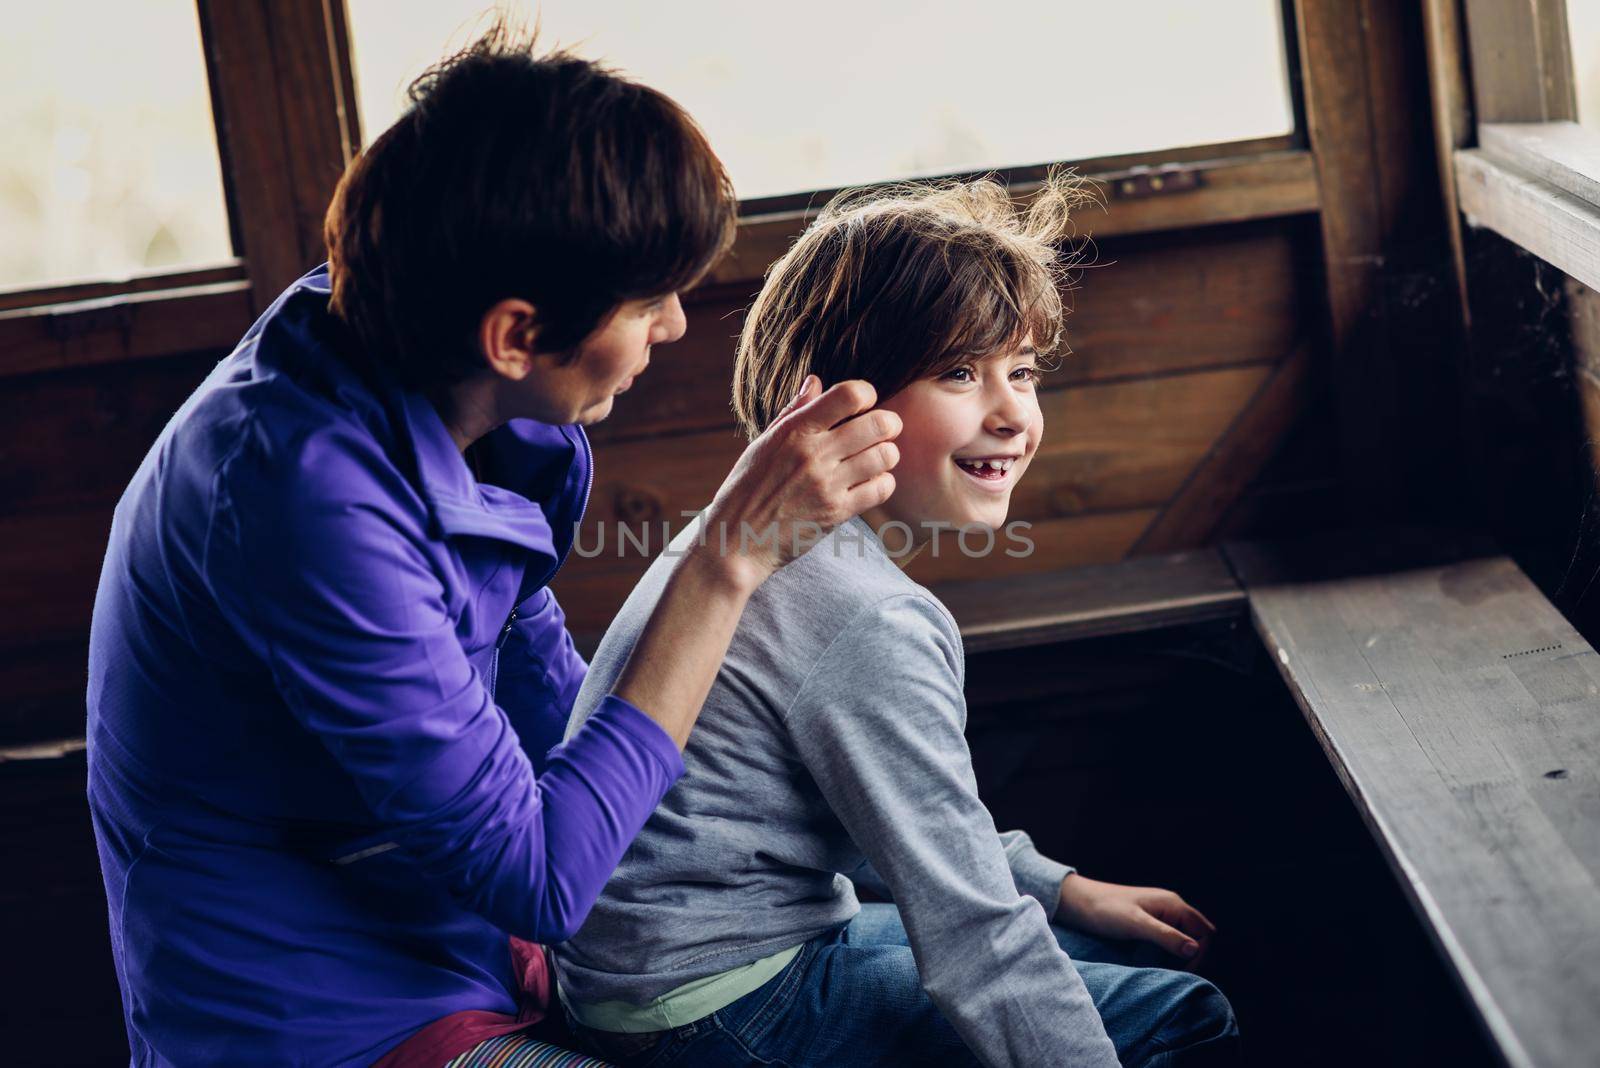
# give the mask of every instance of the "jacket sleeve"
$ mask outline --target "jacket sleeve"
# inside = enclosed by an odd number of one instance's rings
[[[813,669],[785,715],[793,743],[830,806],[888,888],[901,911],[923,987],[979,1059],[988,1066],[1063,1064],[1092,1068],[1119,1063],[1095,1005],[1067,955],[1059,948],[1038,902],[1019,891],[992,819],[979,798],[963,731],[966,717],[959,675],[959,636],[931,600],[906,593],[864,610],[844,627]]]
[[[608,698],[582,731],[550,753],[543,775],[537,777],[504,712],[494,704],[456,636],[449,588],[430,564],[424,524],[408,486],[366,442],[312,433],[281,456],[243,449],[220,467],[208,532],[206,575],[223,614],[268,668],[291,716],[319,739],[361,793],[376,824],[430,880],[509,933],[534,941],[562,941],[577,930],[627,847],[683,768],[676,746],[653,721],[620,699]]]
[[[505,711],[537,773],[543,773],[549,752],[562,739],[578,692],[587,674],[588,664],[577,651],[565,624],[564,613],[553,592],[547,586],[530,595],[517,607],[517,617],[499,655],[495,699]]]

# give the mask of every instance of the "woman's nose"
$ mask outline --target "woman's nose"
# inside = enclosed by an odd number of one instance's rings
[[[678,295],[674,293],[665,302],[657,327],[658,336],[653,343],[662,344],[674,342],[680,339],[686,331],[686,317]]]

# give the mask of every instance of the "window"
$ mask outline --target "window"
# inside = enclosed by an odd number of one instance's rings
[[[95,5],[91,15],[73,4],[12,5],[0,41],[0,123],[8,142],[0,160],[0,290],[84,281],[117,280],[148,271],[212,265],[233,257],[195,5],[183,0],[126,0],[122,3]]]
[[[975,171],[1285,135],[1294,129],[1279,0],[1234,0],[1224,5],[1168,0],[1115,4],[1050,0],[981,6],[950,0],[907,6],[864,4],[856,0],[814,0],[801,11],[788,6],[719,0],[672,4],[617,0],[541,0],[541,43],[572,45],[674,96],[705,127],[745,200],[901,178]],[[348,0],[362,126],[369,139],[398,116],[404,84],[453,45],[463,45],[488,23],[484,0]],[[532,4],[501,1],[499,8],[531,24]]]
[[[1567,0],[1566,6],[1579,122],[1593,130],[1600,131],[1600,0]]]

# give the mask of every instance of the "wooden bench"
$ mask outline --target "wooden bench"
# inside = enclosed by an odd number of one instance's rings
[[[1505,1060],[1513,1066],[1600,1064],[1600,658],[1512,561],[1489,551],[1452,552],[1446,563],[1416,564],[1432,547],[1426,537],[1401,537],[1374,553],[1371,543],[1325,540],[1286,546],[1229,546],[1225,552],[1244,586],[1254,626],[1355,804]],[[1372,961],[1382,968],[1381,946]]]
[[[946,582],[929,587],[956,617],[968,653],[1034,646],[1241,616],[1247,611],[1244,592],[1217,550],[1203,549],[1162,556],[1141,557],[1114,563],[1009,578]]]

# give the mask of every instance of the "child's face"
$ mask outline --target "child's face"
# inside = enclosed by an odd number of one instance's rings
[[[905,522],[920,540],[927,532],[922,524],[940,522],[958,526],[977,523],[999,529],[1006,521],[1011,493],[1038,448],[1044,425],[1036,393],[1038,372],[1036,355],[1030,339],[1014,349],[963,364],[936,377],[916,381],[879,405],[900,415],[904,427],[895,441],[901,456],[893,471],[897,488],[882,508],[883,519]]]

